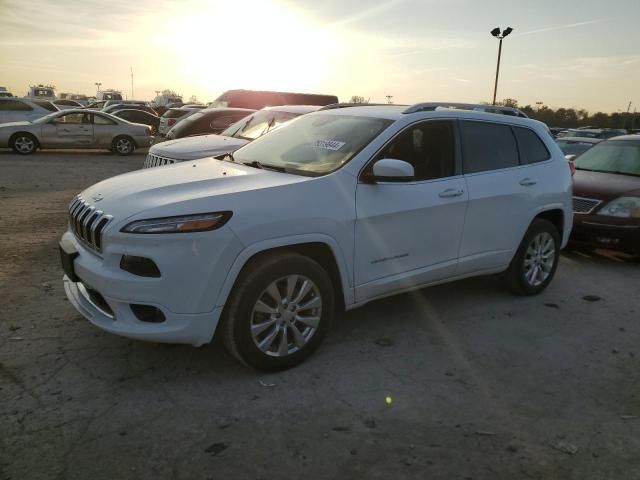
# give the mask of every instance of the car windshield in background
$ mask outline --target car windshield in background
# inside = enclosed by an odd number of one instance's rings
[[[556,142],[560,148],[565,155],[580,155],[588,150],[594,146],[594,144],[589,142],[569,141],[565,141],[559,140]]]
[[[581,170],[586,170],[609,173],[615,173],[629,175],[640,176],[640,142],[630,141],[608,141],[610,142],[600,144],[586,152],[577,159],[575,163],[576,169]]]
[[[244,118],[227,128],[221,135],[234,137],[249,140],[253,140],[299,116],[299,113],[284,112],[280,111],[263,110],[247,118]]]
[[[302,116],[289,124],[286,128],[278,129],[269,134],[258,139],[237,151],[234,155],[237,162],[244,163],[257,163],[266,166],[282,168],[290,172],[316,176],[329,173],[344,165],[393,121],[385,119],[339,115],[313,114]]]

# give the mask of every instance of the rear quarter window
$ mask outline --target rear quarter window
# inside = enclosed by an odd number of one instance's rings
[[[551,158],[550,154],[545,145],[535,132],[527,128],[513,127],[514,132],[516,136],[520,153],[521,164],[530,164],[545,161]]]
[[[472,121],[461,121],[460,125],[463,159],[463,171],[467,174],[514,167],[519,165],[519,156],[516,141],[510,126],[501,124]]]

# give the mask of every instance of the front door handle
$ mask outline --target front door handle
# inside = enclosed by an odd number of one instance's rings
[[[439,193],[439,197],[444,198],[456,197],[461,196],[464,192],[463,190],[455,189],[447,189]]]
[[[536,184],[538,182],[528,177],[523,179],[518,183],[523,186],[532,186]]]

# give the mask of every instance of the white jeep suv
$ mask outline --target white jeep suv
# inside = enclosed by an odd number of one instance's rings
[[[432,103],[409,106],[366,106],[322,111],[305,115],[247,145],[224,158],[184,162],[163,168],[142,170],[111,178],[86,189],[69,204],[70,226],[60,242],[66,294],[74,306],[96,326],[116,334],[143,340],[200,345],[210,342],[216,330],[223,336],[227,347],[240,361],[262,370],[284,369],[299,363],[318,347],[338,309],[351,309],[381,297],[471,276],[503,273],[509,287],[518,294],[537,294],[549,285],[572,227],[572,185],[568,162],[541,122],[515,117],[461,109],[440,109]]]

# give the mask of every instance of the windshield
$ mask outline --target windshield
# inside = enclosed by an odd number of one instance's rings
[[[627,174],[630,175],[640,175],[640,142],[614,141],[600,144],[588,150],[577,159],[575,163],[576,169],[583,170],[590,170],[602,172]]]
[[[228,127],[221,135],[234,137],[249,140],[253,140],[301,115],[297,113],[267,110],[263,110],[244,118]]]
[[[303,115],[286,126],[258,139],[239,150],[234,154],[236,161],[243,163],[253,162],[287,169],[289,171],[318,175],[329,173],[341,167],[393,122],[386,119],[340,115],[320,114]]]
[[[580,155],[595,145],[593,143],[576,141],[564,141],[560,140],[556,142],[560,148],[562,152],[566,155]]]

